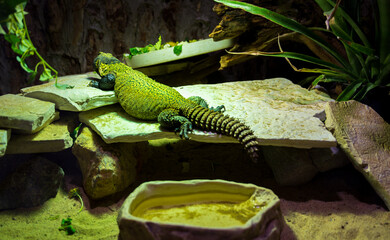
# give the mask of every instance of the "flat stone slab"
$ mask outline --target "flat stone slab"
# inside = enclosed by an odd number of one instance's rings
[[[61,119],[52,123],[40,131],[34,134],[27,135],[23,135],[13,134],[9,142],[7,147],[6,154],[18,154],[33,153],[52,152],[56,152],[72,147],[73,143],[73,140],[70,135],[69,129],[74,129],[74,122],[76,122],[75,116],[71,121],[72,116],[63,117],[61,116]],[[66,115],[66,113],[60,113],[62,115]]]
[[[4,156],[5,154],[6,149],[11,135],[11,129],[0,129],[0,157]]]
[[[361,172],[370,183],[389,209],[390,209],[390,125],[378,114],[374,110],[368,106],[355,101],[350,101],[346,102],[331,102],[327,104],[325,109],[327,118],[325,123],[327,128],[333,131],[337,141],[349,157],[356,169]]]
[[[0,96],[0,128],[8,128],[15,129],[17,132],[28,133],[28,134],[37,132],[54,120],[55,116],[55,106],[53,103],[39,100],[37,99],[11,94],[8,94]]]
[[[26,96],[38,99],[55,103],[57,109],[61,110],[78,112],[96,108],[107,105],[113,104],[117,102],[114,91],[104,91],[93,87],[89,87],[88,85],[93,77],[97,77],[97,75],[92,73],[87,74],[71,75],[58,78],[58,83],[67,84],[75,87],[74,88],[62,90],[54,86],[54,81],[44,84],[21,89],[24,96]]]
[[[234,82],[218,84],[192,85],[175,88],[185,97],[196,96],[201,96],[212,106],[225,105],[226,109],[225,113],[246,122],[253,130],[261,145],[268,145],[304,148],[322,148],[336,146],[337,144],[335,139],[317,116],[324,115],[324,107],[327,101],[331,101],[331,99],[309,91],[283,78],[273,78],[275,79]],[[174,132],[159,128],[158,122],[138,120],[131,117],[118,105],[114,105],[79,113],[79,120],[86,124],[98,133],[106,143],[123,142],[134,142],[164,138],[180,138]],[[235,138],[209,132],[195,130],[190,136],[192,140],[206,142],[238,142]]]

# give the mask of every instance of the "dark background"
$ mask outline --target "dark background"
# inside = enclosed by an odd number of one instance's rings
[[[148,44],[157,42],[158,36],[162,36],[163,42],[206,38],[218,24],[221,19],[212,10],[215,1],[209,0],[119,0],[112,1],[91,0],[28,0],[25,10],[29,13],[26,17],[27,25],[33,43],[44,59],[59,72],[59,76],[84,73],[92,70],[92,61],[100,51],[110,52],[119,58],[128,51],[129,47],[142,47]],[[294,73],[284,59],[274,58],[257,57],[257,58],[209,76],[209,78],[221,78],[227,81],[249,80],[283,76],[298,81],[305,76]],[[27,86],[26,80],[28,76],[16,60],[16,54],[12,51],[9,43],[0,35],[0,95],[19,92],[20,88]],[[27,61],[30,67],[35,66],[37,58],[29,57]],[[33,84],[40,84],[39,79]]]

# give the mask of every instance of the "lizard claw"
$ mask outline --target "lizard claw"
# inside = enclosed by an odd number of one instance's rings
[[[95,80],[91,80],[91,82],[87,85],[91,87],[99,88],[99,82]]]
[[[192,132],[193,128],[192,127],[192,123],[190,122],[184,122],[180,127],[175,129],[175,133],[178,132],[179,132],[179,134],[180,138],[184,138],[183,137],[187,140],[189,139],[188,132]]]
[[[209,109],[216,112],[220,112],[223,113],[226,109],[224,105],[221,105],[216,107],[212,107]]]

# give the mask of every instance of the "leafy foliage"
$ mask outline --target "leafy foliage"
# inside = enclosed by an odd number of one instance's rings
[[[178,56],[182,53],[182,45],[186,43],[190,43],[198,41],[196,40],[191,40],[179,42],[168,42],[164,44],[162,44],[162,40],[160,35],[157,43],[153,44],[150,44],[144,47],[134,47],[129,49],[130,53],[129,55],[128,53],[128,57],[130,60],[133,56],[142,54],[154,51],[173,47],[173,53]]]
[[[162,49],[162,41],[161,34],[158,39],[157,43],[153,44],[155,45],[150,44],[144,47],[143,48],[139,47],[130,48],[129,50],[130,52],[129,57],[131,60],[132,56],[133,56],[145,53]]]
[[[83,201],[80,194],[80,190],[78,188],[74,188],[70,190],[68,194],[68,197],[71,198],[78,198],[81,203],[81,207],[79,211],[77,212],[79,213],[81,212],[84,206]]]
[[[27,2],[27,0],[0,0],[0,7],[1,5],[0,12],[0,23],[7,21],[9,15],[15,12],[15,9],[17,5]]]
[[[62,85],[57,83],[58,72],[43,59],[34,46],[30,38],[24,16],[28,13],[23,10],[27,2],[26,0],[22,1],[21,0],[7,1],[0,0],[0,10],[1,17],[0,34],[4,35],[5,40],[11,44],[11,49],[18,55],[16,58],[20,65],[29,75],[29,83],[33,82],[38,74],[39,67],[40,65],[43,69],[42,73],[38,76],[40,81],[47,81],[54,78],[56,87],[61,89],[74,88],[66,84]],[[27,64],[25,60],[29,57],[34,55],[40,60],[32,70]],[[7,31],[3,28],[6,27]]]
[[[174,47],[173,51],[175,55],[179,56],[181,54],[182,50],[182,45],[178,45],[174,46]]]
[[[81,126],[84,124],[82,123],[80,123],[70,134],[70,135],[74,141],[76,140],[79,134]]]
[[[252,14],[261,16],[292,31],[296,34],[300,34],[307,38],[313,48],[327,53],[327,58],[315,57],[299,53],[283,51],[279,43],[280,52],[243,52],[238,54],[265,55],[263,56],[284,57],[288,61],[295,71],[321,74],[312,83],[312,88],[320,82],[339,82],[346,86],[342,93],[338,96],[337,100],[342,101],[351,99],[362,100],[369,91],[379,86],[390,86],[389,78],[390,72],[390,48],[388,42],[390,35],[390,1],[384,0],[377,0],[378,9],[371,14],[375,15],[377,29],[373,45],[367,38],[359,27],[359,23],[353,20],[340,6],[340,0],[335,3],[331,0],[315,0],[324,12],[327,17],[326,22],[326,28],[308,28],[295,21],[277,13],[264,8],[243,2],[227,0],[214,0],[217,2],[222,3],[229,7],[242,9]],[[317,32],[329,34],[340,42],[344,49],[338,51],[331,45],[317,34]],[[295,59],[306,62],[312,63],[321,67],[321,68],[310,69],[306,68],[298,69],[292,65],[289,59]],[[359,9],[359,2],[354,4]],[[346,58],[342,55],[346,54]]]
[[[62,219],[61,223],[61,227],[58,229],[61,231],[65,231],[67,235],[71,235],[75,233],[76,231],[72,225],[72,219],[70,218],[66,218],[68,219]]]

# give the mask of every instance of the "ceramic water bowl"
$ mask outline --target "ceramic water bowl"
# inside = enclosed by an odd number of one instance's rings
[[[121,208],[117,219],[120,230],[119,239],[140,239],[144,240],[155,239],[184,239],[188,240],[195,239],[205,240],[210,239],[278,239],[283,226],[283,217],[280,210],[280,203],[278,198],[271,190],[251,184],[243,184],[221,180],[189,180],[185,181],[154,181],[143,183],[128,196]]]

